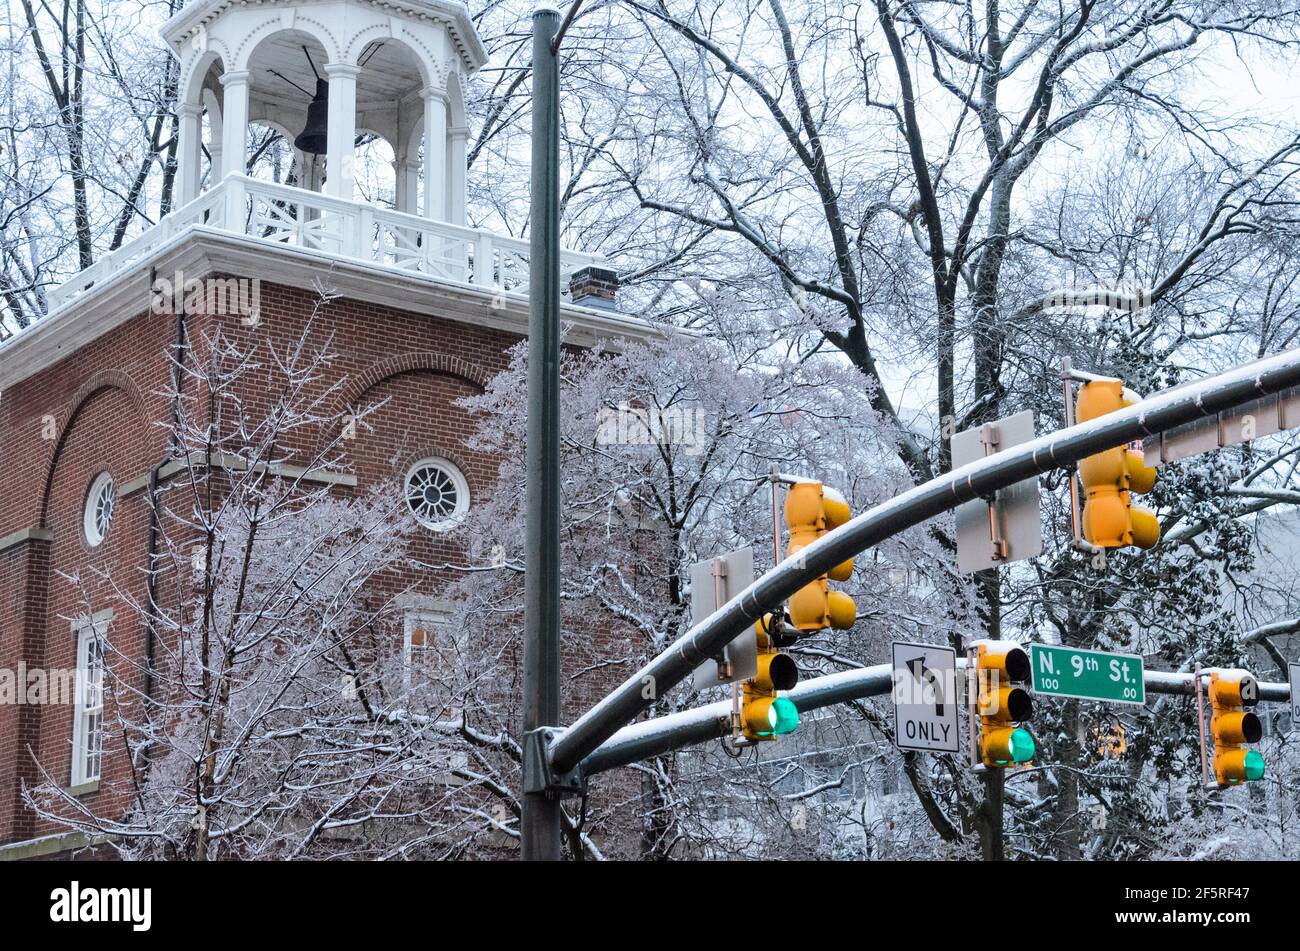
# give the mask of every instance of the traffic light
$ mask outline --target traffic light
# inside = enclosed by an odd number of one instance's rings
[[[1262,736],[1262,723],[1257,715],[1242,708],[1256,705],[1259,698],[1258,684],[1253,676],[1242,670],[1211,671],[1208,690],[1211,706],[1211,732],[1214,746],[1213,765],[1217,782],[1222,787],[1261,779],[1265,771],[1265,760],[1259,752],[1245,746],[1259,741]]]
[[[820,482],[799,482],[790,487],[786,497],[784,511],[790,538],[787,555],[793,555],[825,534],[849,520],[850,512],[847,502],[837,491],[823,487]],[[853,562],[850,558],[796,592],[787,603],[790,623],[801,632],[814,632],[829,628],[850,629],[856,621],[856,607],[849,595],[829,589],[829,580],[847,581],[852,574]]]
[[[1029,679],[1031,671],[1029,658],[1023,648],[1013,642],[987,640],[976,643],[976,661],[978,684],[978,706],[981,722],[980,752],[985,767],[1001,768],[1030,761],[1035,753],[1035,741],[1029,730],[1014,725],[1031,720],[1033,704],[1028,691],[1020,684]]]
[[[1156,480],[1156,470],[1146,465],[1137,443],[1122,447],[1117,447],[1086,457],[1079,462],[1079,473],[1085,492],[1082,531],[1087,541],[1100,548],[1114,548],[1132,545],[1145,549],[1153,547],[1159,541],[1160,527],[1153,512],[1131,503],[1131,493],[1151,492]],[[1125,393],[1121,381],[1088,381],[1080,387],[1076,408],[1076,421],[1085,422],[1119,410],[1134,403]]]
[[[745,737],[751,741],[765,741],[794,732],[799,724],[798,710],[789,698],[777,696],[778,692],[792,689],[798,683],[799,675],[796,663],[791,656],[778,650],[775,645],[775,621],[771,615],[765,615],[755,626],[758,647],[756,676],[743,684],[742,727]]]

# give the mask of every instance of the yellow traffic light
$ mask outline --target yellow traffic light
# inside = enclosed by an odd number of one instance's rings
[[[1262,779],[1266,763],[1258,751],[1246,748],[1246,744],[1257,743],[1262,737],[1262,723],[1257,715],[1242,708],[1255,705],[1258,701],[1258,684],[1253,676],[1242,670],[1211,671],[1208,691],[1211,707],[1211,733],[1214,745],[1213,764],[1216,780],[1221,787]]]
[[[1131,503],[1131,493],[1147,493],[1155,487],[1156,470],[1146,465],[1141,451],[1135,444],[1108,450],[1083,458],[1078,467],[1086,498],[1083,514],[1083,535],[1090,543],[1101,548],[1113,548],[1133,545],[1144,549],[1153,547],[1159,541],[1160,527],[1153,512]],[[1080,387],[1076,408],[1076,421],[1085,422],[1119,410],[1131,404],[1120,381],[1089,381]]]
[[[841,494],[816,482],[800,482],[790,487],[785,500],[785,518],[790,535],[787,555],[793,555],[831,530],[847,522],[851,514],[847,502]],[[849,629],[856,623],[856,607],[849,595],[829,589],[829,580],[847,581],[852,574],[853,561],[849,558],[796,592],[788,602],[790,621],[795,628],[804,632],[815,632],[826,628]]]
[[[1032,719],[1033,704],[1028,691],[1019,684],[1029,679],[1031,671],[1029,658],[1023,648],[1013,642],[985,640],[976,642],[977,698],[981,724],[980,752],[985,767],[999,768],[1031,761],[1035,753],[1035,740],[1029,730],[1015,725]]]
[[[791,656],[777,650],[769,628],[775,622],[769,614],[755,625],[758,651],[756,676],[744,683],[741,725],[745,737],[751,741],[767,741],[795,731],[799,723],[798,711],[793,702],[787,698],[778,696],[778,691],[790,690],[797,684],[799,676],[797,666]]]

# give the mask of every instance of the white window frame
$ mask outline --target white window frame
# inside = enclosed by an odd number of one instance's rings
[[[72,628],[76,638],[76,668],[70,785],[75,787],[98,782],[102,775],[104,723],[103,687],[104,671],[104,644],[112,614],[111,610],[74,622]]]
[[[463,642],[452,625],[453,613],[448,607],[422,605],[422,598],[404,609],[404,620],[402,672],[404,690],[410,692],[415,660],[414,632],[418,629],[424,629],[428,638],[431,629],[433,635],[447,638],[453,651],[458,655],[463,647]],[[469,760],[463,751],[457,751],[452,755],[450,764],[453,769],[467,769]],[[443,716],[453,721],[461,716],[462,710],[448,703]],[[441,777],[441,781],[450,785],[459,785],[465,781],[449,773]]]
[[[432,531],[439,533],[451,530],[463,520],[469,508],[470,500],[470,491],[466,478],[457,466],[445,458],[436,456],[422,459],[413,464],[407,471],[402,482],[403,498],[419,523]],[[457,503],[451,515],[438,521],[433,521],[422,517],[411,508],[409,501],[411,479],[417,471],[426,467],[435,467],[441,469],[452,480],[457,492]]]
[[[450,612],[442,608],[413,606],[406,608],[404,615],[403,649],[402,662],[403,687],[408,691],[412,683],[412,673],[415,663],[415,653],[414,634],[417,629],[426,631],[426,643],[424,647],[428,646],[427,638],[431,632],[436,635],[448,629],[448,622],[451,618]]]
[[[86,496],[83,513],[83,533],[86,541],[92,548],[101,545],[111,529],[116,499],[116,488],[112,475],[107,471],[102,471],[92,481]],[[98,500],[106,487],[111,494],[106,521],[101,530],[97,516]]]

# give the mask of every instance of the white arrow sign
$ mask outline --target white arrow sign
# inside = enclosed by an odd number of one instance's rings
[[[893,673],[893,695],[895,715],[895,743],[902,750],[960,752],[958,713],[959,700],[956,687],[956,652],[951,648],[936,645],[893,642],[892,647]]]

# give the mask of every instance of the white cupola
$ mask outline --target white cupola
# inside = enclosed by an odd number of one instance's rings
[[[269,127],[293,145],[293,184],[346,201],[357,201],[355,149],[359,134],[380,137],[392,148],[394,210],[460,226],[465,223],[466,161],[465,78],[483,65],[487,57],[464,4],[446,0],[197,0],[167,22],[162,35],[179,58],[180,135],[176,205],[183,206],[233,173],[243,176],[249,165],[250,123]]]

